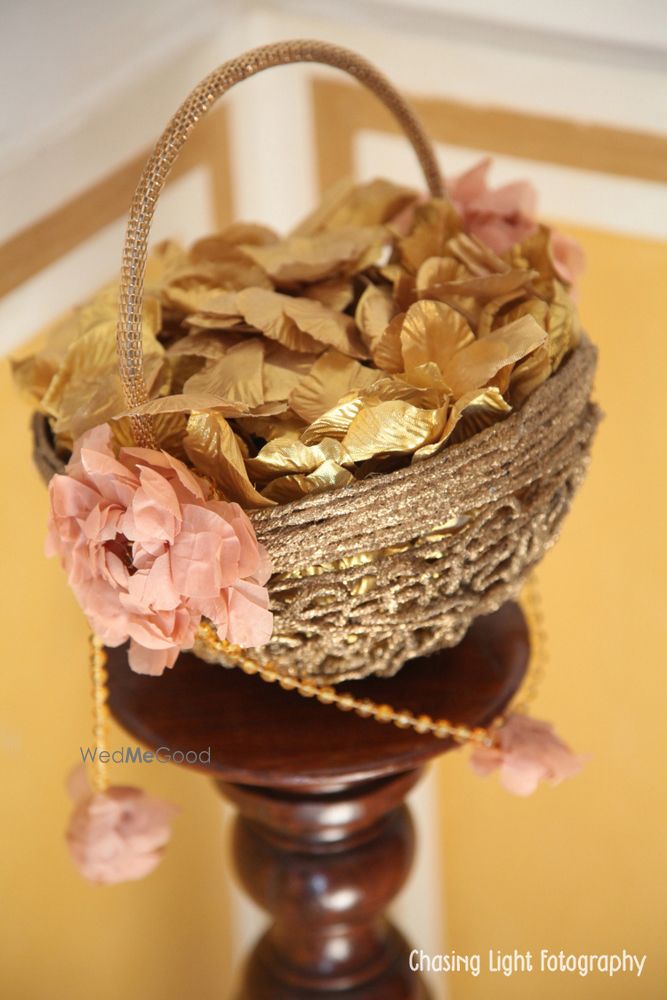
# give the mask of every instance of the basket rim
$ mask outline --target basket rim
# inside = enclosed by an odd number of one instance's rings
[[[440,452],[424,460],[390,472],[374,474],[362,480],[357,480],[345,486],[298,498],[267,508],[249,508],[247,513],[256,528],[270,528],[277,515],[287,511],[307,512],[331,501],[332,497],[353,501],[364,496],[370,489],[375,490],[381,482],[393,487],[407,480],[420,478],[425,472],[453,465],[458,466],[467,453],[481,442],[513,434],[535,409],[539,409],[545,396],[558,396],[560,386],[582,370],[594,373],[598,350],[586,334],[582,334],[580,343],[564,360],[558,370],[541,384],[527,399],[521,407],[513,411],[505,418],[477,432],[465,440],[446,447]],[[64,471],[66,463],[57,456],[48,415],[37,409],[33,414],[32,423],[35,445],[34,452],[39,470],[47,481],[52,475]]]
[[[598,349],[586,335],[582,334],[580,343],[564,360],[558,370],[541,384],[527,399],[521,407],[513,411],[505,418],[482,429],[463,441],[446,447],[440,452],[421,461],[390,472],[378,473],[336,489],[294,499],[270,508],[250,509],[248,513],[255,526],[269,527],[276,514],[288,510],[307,511],[334,497],[342,499],[360,497],[370,488],[375,489],[381,481],[389,485],[396,485],[404,481],[421,477],[425,469],[431,470],[453,464],[459,464],[462,457],[476,444],[494,437],[511,435],[516,429],[540,404],[545,395],[557,393],[558,387],[572,376],[576,376],[578,367],[594,371]]]

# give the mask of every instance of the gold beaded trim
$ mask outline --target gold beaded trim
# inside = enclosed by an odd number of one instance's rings
[[[531,637],[529,666],[519,697],[487,727],[470,727],[442,719],[435,719],[427,714],[414,715],[410,710],[397,710],[387,704],[379,704],[369,699],[360,699],[347,692],[338,692],[332,686],[322,685],[309,678],[302,679],[282,674],[273,663],[262,664],[240,647],[220,639],[209,622],[202,622],[198,631],[198,638],[211,649],[223,655],[230,666],[237,667],[248,675],[255,675],[267,683],[277,683],[285,690],[292,690],[307,698],[315,697],[321,704],[331,704],[343,711],[353,711],[362,718],[371,718],[380,723],[390,723],[402,729],[410,729],[421,735],[433,735],[441,739],[450,738],[461,744],[471,743],[488,747],[494,743],[494,734],[510,711],[525,711],[534,698],[544,670],[545,654],[544,624],[538,589],[534,577],[530,577],[520,599]]]
[[[109,784],[107,765],[105,760],[101,759],[101,753],[107,749],[107,738],[109,713],[107,701],[108,697],[108,674],[106,668],[107,657],[102,640],[97,636],[92,634],[89,641],[90,649],[90,674],[92,683],[93,713],[93,724],[92,729],[94,744],[96,751],[93,764],[92,783],[94,790],[99,793],[107,791]]]
[[[255,675],[267,683],[278,683],[282,689],[296,692],[305,698],[314,698],[323,704],[330,704],[342,711],[353,711],[362,718],[372,718],[379,723],[392,724],[401,729],[411,729],[419,735],[432,735],[440,739],[450,738],[460,744],[470,743],[487,747],[493,745],[494,734],[510,711],[525,711],[534,698],[543,675],[546,661],[546,649],[544,619],[539,591],[534,577],[530,577],[521,596],[520,602],[528,625],[531,642],[529,667],[519,697],[487,727],[470,727],[442,719],[434,719],[428,714],[414,715],[410,710],[397,710],[387,704],[379,704],[369,699],[360,699],[347,692],[337,692],[332,686],[322,685],[309,678],[302,679],[280,673],[274,663],[261,664],[240,647],[220,639],[209,622],[201,622],[197,636],[211,649],[224,655],[230,666],[239,667],[246,675]],[[105,750],[108,724],[106,653],[100,637],[90,635],[90,667],[93,686],[93,733],[96,749],[93,784],[96,791],[103,792],[109,787],[106,764],[100,760],[100,751]]]
[[[339,693],[331,686],[321,685],[309,678],[301,679],[280,673],[274,663],[261,664],[240,647],[218,638],[211,623],[202,623],[199,629],[199,637],[212,649],[223,654],[232,665],[238,667],[247,675],[256,675],[267,683],[277,683],[285,690],[295,691],[303,697],[314,698],[323,704],[330,704],[342,711],[353,711],[362,718],[372,718],[381,723],[390,723],[402,729],[411,729],[421,735],[433,735],[440,739],[451,738],[460,744],[472,742],[486,746],[493,744],[489,729],[454,724],[445,718],[436,720],[426,714],[416,716],[408,710],[398,711],[387,704],[379,704],[369,699],[360,699],[347,692]]]

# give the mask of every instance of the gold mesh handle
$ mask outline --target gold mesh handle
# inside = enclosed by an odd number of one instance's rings
[[[376,95],[393,114],[413,146],[423,171],[431,196],[443,196],[443,186],[433,149],[413,111],[387,79],[365,59],[347,49],[318,40],[295,40],[258,47],[223,64],[203,80],[190,94],[167,125],[146,164],[131,204],[121,266],[117,344],[120,373],[128,408],[133,409],[145,403],[148,398],[144,379],[141,329],[144,277],[150,226],[159,195],[178,154],[195,125],[217,100],[237,83],[273,66],[304,62],[319,62],[342,70],[354,77]],[[134,437],[138,446],[155,447],[151,416],[135,415],[131,418]]]

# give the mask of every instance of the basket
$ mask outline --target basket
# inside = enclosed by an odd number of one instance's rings
[[[269,587],[274,623],[272,640],[255,652],[259,663],[272,662],[283,674],[339,681],[373,674],[392,675],[409,659],[458,643],[476,616],[488,614],[516,595],[527,575],[557,538],[561,522],[585,473],[599,412],[590,399],[597,351],[585,337],[556,372],[512,415],[430,458],[395,472],[376,475],[340,489],[250,513],[257,536],[268,550],[274,567]],[[129,409],[136,409],[147,401],[142,362],[141,329],[144,272],[151,219],[168,173],[193,126],[218,98],[237,83],[269,67],[296,62],[321,62],[348,72],[377,95],[392,112],[415,149],[432,196],[442,196],[442,183],[431,146],[410,109],[385,78],[363,59],[343,49],[322,42],[296,41],[264,46],[222,65],[196,88],[171,121],[147,163],[131,206],[121,275],[117,354]],[[36,461],[47,478],[60,467],[45,417],[35,418]],[[150,416],[134,415],[131,426],[138,446],[154,447]],[[193,650],[203,659],[226,661],[199,637]]]

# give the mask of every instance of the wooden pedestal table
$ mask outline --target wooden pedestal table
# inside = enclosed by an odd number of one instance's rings
[[[415,1000],[429,996],[419,976],[408,968],[409,945],[383,914],[410,872],[414,846],[413,826],[404,800],[429,760],[456,747],[455,743],[361,718],[245,675],[182,654],[175,668],[158,679],[135,674],[128,668],[125,649],[109,651],[110,708],[115,718],[134,737],[152,748],[212,749],[208,770],[224,796],[237,806],[233,846],[236,869],[246,890],[273,917],[273,923],[252,951],[238,1000],[295,1000],[337,998],[349,1000]],[[471,726],[488,724],[510,702],[526,671],[529,649],[526,625],[519,607],[510,602],[493,615],[478,620],[458,647],[407,664],[394,678],[350,682],[341,689],[402,709]]]

